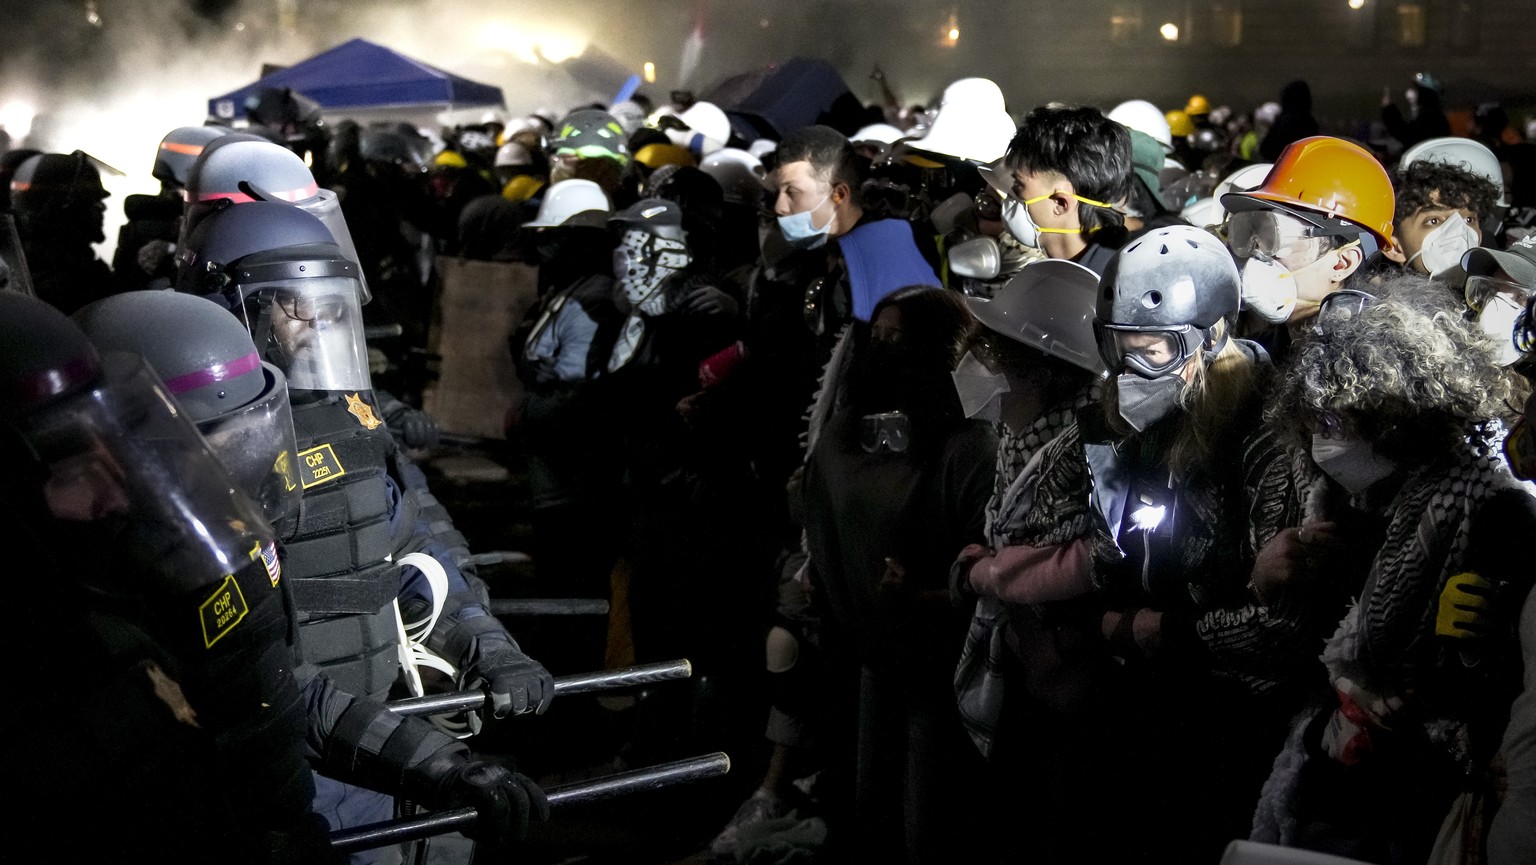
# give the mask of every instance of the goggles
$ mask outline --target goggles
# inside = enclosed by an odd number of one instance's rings
[[[1503,295],[1515,306],[1526,307],[1533,293],[1532,289],[1514,282],[1490,276],[1468,276],[1464,291],[1466,305],[1475,313],[1481,313],[1487,304],[1499,295]]]
[[[1289,214],[1271,210],[1251,210],[1232,213],[1226,225],[1225,234],[1229,249],[1240,262],[1252,258],[1258,258],[1262,261],[1280,260],[1293,269],[1307,263],[1294,261],[1295,257],[1308,251],[1313,239],[1325,237],[1345,237],[1358,240],[1360,233],[1359,229],[1342,225],[1327,227],[1310,224]]]
[[[1205,333],[1192,325],[1158,329],[1114,326],[1095,321],[1094,330],[1101,354],[1111,373],[1128,368],[1145,378],[1159,378],[1177,370],[1201,349],[1205,341]]]
[[[1319,304],[1319,310],[1313,326],[1314,333],[1321,335],[1326,331],[1325,326],[1331,319],[1336,322],[1346,320],[1357,315],[1378,299],[1370,293],[1353,289],[1341,289],[1326,296]]]

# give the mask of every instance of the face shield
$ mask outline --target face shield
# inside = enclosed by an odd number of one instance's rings
[[[368,288],[359,257],[335,192],[328,189],[320,189],[314,197],[297,203],[298,207],[321,221],[332,236],[346,258],[359,266],[357,274],[360,288],[360,303],[366,305],[371,299],[371,293]]]
[[[250,565],[273,538],[260,510],[240,491],[152,370],[135,354],[107,353],[102,383],[27,419],[20,429],[38,462],[45,467],[44,501],[65,539],[112,566],[87,568],[93,586],[114,595],[177,594],[207,586]]]
[[[0,290],[16,291],[29,296],[36,296],[30,280],[30,276],[12,214],[0,213]]]
[[[244,314],[259,353],[286,373],[290,390],[371,390],[358,283],[351,262],[316,262],[267,264],[243,270],[272,270],[271,276],[288,277],[267,281],[259,278],[240,287],[245,300]],[[346,264],[339,272],[326,268],[327,264]],[[305,268],[314,276],[294,273]]]
[[[198,429],[242,490],[259,504],[267,520],[275,524],[296,510],[302,495],[295,462],[297,447],[285,377],[279,369],[270,363],[263,363],[266,385],[261,396],[239,409],[208,420],[198,425]]]

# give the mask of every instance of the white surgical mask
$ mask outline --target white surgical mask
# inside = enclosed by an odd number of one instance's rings
[[[1465,253],[1478,245],[1481,240],[1479,232],[1463,217],[1458,214],[1451,217],[1431,231],[1424,238],[1421,247],[1404,265],[1411,265],[1414,259],[1422,256],[1422,263],[1432,277],[1458,266]]]
[[[1501,366],[1509,366],[1522,358],[1523,354],[1516,346],[1514,340],[1514,326],[1525,309],[1518,305],[1506,295],[1496,294],[1484,303],[1482,310],[1478,314],[1478,324],[1483,333],[1493,341],[1497,350],[1498,360]]]
[[[830,199],[830,191],[819,203],[805,211],[777,217],[779,228],[785,240],[795,247],[808,249],[818,247],[824,243],[829,235],[832,218],[828,218],[826,224],[818,228],[813,223],[812,214]]]
[[[967,352],[951,374],[965,417],[996,422],[1001,420],[1001,396],[1009,391],[1005,374],[992,372],[972,352]]]
[[[1361,493],[1376,483],[1392,475],[1397,468],[1394,462],[1376,453],[1371,443],[1358,439],[1345,439],[1331,438],[1321,434],[1314,434],[1311,448],[1312,458],[1319,468],[1352,494]]]

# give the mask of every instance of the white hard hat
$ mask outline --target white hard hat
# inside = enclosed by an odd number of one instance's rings
[[[1219,865],[1366,865],[1359,860],[1306,850],[1240,840],[1233,840],[1227,847]]]
[[[778,142],[767,138],[760,138],[750,143],[748,147],[748,152],[752,155],[760,159],[777,150],[778,146]]]
[[[610,202],[596,182],[583,179],[567,179],[554,184],[546,191],[537,215],[533,221],[526,223],[526,227],[541,228],[558,227],[577,214],[589,211],[611,212]]]
[[[1194,226],[1200,227],[1221,224],[1229,213],[1221,203],[1222,196],[1231,192],[1245,192],[1260,186],[1273,165],[1269,163],[1257,163],[1238,169],[1221,180],[1214,188],[1211,197],[1199,199],[1185,207],[1180,215]]]
[[[726,201],[731,203],[755,205],[762,200],[766,172],[760,160],[747,151],[734,148],[724,148],[707,155],[700,163],[699,168],[716,180],[722,189]]]
[[[851,143],[867,142],[876,142],[889,145],[906,135],[902,130],[892,125],[884,123],[878,123],[865,126],[848,137]]]
[[[1149,101],[1139,99],[1122,102],[1107,114],[1108,119],[1115,121],[1127,127],[1144,133],[1155,139],[1170,153],[1173,149],[1171,132],[1169,124],[1164,113]]]
[[[995,82],[984,78],[967,78],[952,83],[946,90],[938,113],[923,138],[909,142],[911,147],[921,151],[987,163],[1002,157],[1018,128],[1006,111],[1002,92]]]
[[[1415,162],[1425,161],[1440,162],[1486,178],[1497,187],[1499,195],[1497,206],[1509,207],[1504,187],[1502,169],[1496,155],[1484,145],[1471,139],[1459,137],[1440,137],[1419,142],[1406,150],[1402,155],[1399,165],[1403,169]]]
[[[533,164],[532,156],[525,146],[517,142],[509,141],[500,147],[495,154],[494,167],[515,166],[529,166]]]
[[[705,138],[720,142],[722,146],[729,141],[731,134],[731,127],[729,119],[723,110],[713,103],[700,101],[695,103],[676,116],[691,129],[705,136]]]
[[[647,119],[643,107],[632,100],[626,100],[614,104],[608,108],[608,113],[618,121],[627,135],[631,135],[645,125]]]
[[[1077,263],[1060,259],[1041,259],[1026,265],[989,299],[966,297],[965,302],[980,323],[992,331],[1093,373],[1102,373],[1104,368],[1093,327],[1099,288],[1099,277],[1095,272]]]
[[[1261,104],[1254,112],[1254,119],[1256,123],[1260,123],[1273,124],[1281,112],[1281,107],[1278,102],[1271,101]]]

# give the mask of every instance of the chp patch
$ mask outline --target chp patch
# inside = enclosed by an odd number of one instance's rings
[[[226,575],[224,580],[208,599],[203,602],[199,608],[204,639],[206,648],[210,648],[220,639],[231,631],[249,613],[249,607],[234,576]]]
[[[335,454],[330,444],[324,444],[299,453],[301,486],[306,490],[345,475],[346,471]]]
[[[355,416],[364,428],[371,431],[384,423],[374,414],[373,407],[361,399],[360,393],[344,396],[347,404],[347,411]]]

